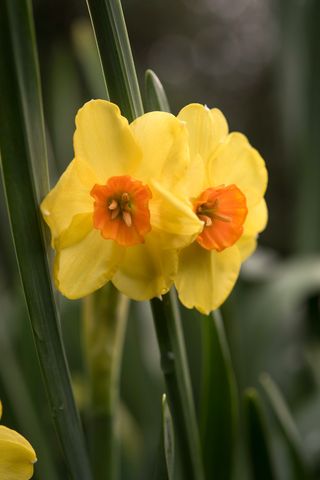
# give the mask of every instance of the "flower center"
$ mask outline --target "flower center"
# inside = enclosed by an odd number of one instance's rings
[[[233,184],[228,186],[222,186],[206,189],[195,201],[193,206],[198,218],[204,222],[204,227],[202,232],[197,236],[197,241],[204,249],[211,250],[221,251],[228,247],[232,246],[241,236],[243,232],[243,227],[247,214],[246,197],[236,185]]]
[[[148,186],[126,175],[124,176],[116,176],[109,178],[105,185],[94,185],[90,193],[94,199],[93,226],[101,231],[101,235],[106,239],[111,239],[124,246],[132,246],[144,242],[144,236],[151,230],[149,204],[152,194]]]

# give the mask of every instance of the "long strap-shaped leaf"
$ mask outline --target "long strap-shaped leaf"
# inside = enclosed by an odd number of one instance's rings
[[[183,332],[180,315],[175,297],[175,293],[172,289],[169,293],[163,295],[162,300],[155,298],[151,300],[151,305],[161,358],[161,366],[166,382],[168,403],[171,413],[181,460],[184,480],[202,480],[205,478],[203,468],[200,441],[193,399],[192,389],[184,341]]]
[[[116,102],[121,108],[122,114],[130,121],[143,114],[143,109],[139,87],[124,19],[120,0],[87,0],[87,3],[96,37],[98,48],[107,86],[111,101]]]
[[[291,462],[290,463],[292,479],[297,480],[307,480],[311,478],[311,474],[306,460],[306,456],[303,447],[303,443],[293,418],[281,393],[276,384],[268,374],[263,374],[261,377],[261,382],[270,404],[272,410],[275,416],[288,448]]]
[[[253,480],[275,480],[276,478],[270,448],[270,439],[266,427],[266,419],[262,409],[261,402],[258,392],[252,388],[246,391],[244,397],[244,405],[246,425],[247,435],[248,451],[251,462],[252,476]]]
[[[232,476],[238,413],[237,389],[227,341],[220,312],[216,310],[211,316],[201,316],[202,336],[202,372],[201,419],[201,429],[202,445],[207,479],[229,480]]]
[[[71,477],[75,480],[90,480],[91,477],[78,415],[75,405],[54,301],[39,214],[38,199],[44,192],[47,186],[46,167],[46,156],[40,92],[31,9],[29,0],[0,0],[0,86],[1,96],[0,119],[0,145],[3,177],[17,259],[37,350],[45,381],[54,420]],[[37,174],[39,179],[35,180],[33,173]]]

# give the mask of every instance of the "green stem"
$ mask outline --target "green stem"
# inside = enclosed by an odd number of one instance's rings
[[[84,336],[89,385],[90,403],[89,432],[92,464],[96,480],[109,480],[117,478],[118,470],[118,443],[116,427],[119,401],[119,382],[123,345],[126,327],[128,300],[117,291],[110,281],[105,287],[84,300]]]
[[[123,115],[130,121],[143,114],[143,107],[138,83],[130,45],[120,0],[87,0],[87,3],[95,34],[106,83],[111,101],[116,102],[121,108]]]
[[[238,408],[237,389],[229,350],[220,311],[216,310],[209,316],[198,316],[201,323],[202,339],[202,374],[200,412],[200,423],[201,441],[206,475],[208,479],[215,478],[222,480],[229,480],[232,476],[234,460],[235,442],[238,423]]]
[[[250,466],[252,470],[252,480],[274,480],[276,479],[270,447],[271,438],[267,429],[267,420],[263,411],[260,397],[258,393],[254,388],[246,389],[244,396],[244,409],[247,435],[248,451],[250,459]],[[299,477],[301,480],[303,477]]]
[[[161,356],[161,367],[166,381],[168,402],[172,416],[178,446],[183,470],[184,480],[203,480],[204,478],[200,442],[188,366],[180,316],[173,290],[169,293],[164,295],[161,300],[157,298],[151,299],[151,304],[156,332]]]

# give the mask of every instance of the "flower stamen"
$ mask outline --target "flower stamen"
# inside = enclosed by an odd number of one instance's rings
[[[115,209],[111,211],[111,219],[113,220],[117,218],[119,216],[120,212],[120,208],[118,207],[115,208]]]
[[[112,199],[112,200],[108,207],[110,211],[111,210],[114,210],[118,208],[118,202],[114,199]]]
[[[206,228],[207,227],[212,225],[212,218],[211,220],[210,216],[204,215],[198,213],[198,218],[205,223]]]
[[[131,214],[127,211],[124,210],[122,213],[122,216],[123,220],[127,227],[131,227],[132,225],[132,219]]]
[[[106,185],[95,185],[91,191],[91,195],[95,198],[94,206],[93,221],[94,227],[100,230],[102,236],[106,239],[111,239],[117,241],[120,245],[127,246],[135,245],[144,242],[144,237],[151,229],[150,221],[149,202],[152,195],[148,186],[137,180],[132,179],[129,175],[112,177],[107,181]]]
[[[225,222],[230,222],[232,221],[232,217],[226,215],[215,213],[213,213],[212,216],[214,219],[219,220]]]

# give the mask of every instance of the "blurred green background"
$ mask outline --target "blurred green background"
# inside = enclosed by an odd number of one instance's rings
[[[320,478],[320,326],[319,303],[320,281],[320,87],[320,2],[315,0],[176,0],[122,0],[142,92],[145,70],[152,67],[165,87],[173,114],[188,103],[197,102],[220,108],[228,118],[230,129],[243,131],[265,159],[269,173],[267,199],[269,210],[269,225],[261,236],[259,250],[244,265],[236,288],[222,309],[240,397],[246,387],[255,386],[261,391],[260,375],[267,371],[277,383],[288,403],[302,437],[305,453],[316,478]],[[85,1],[73,0],[34,0],[34,7],[50,162],[50,177],[53,185],[72,157],[72,140],[75,113],[83,103],[92,98],[104,98],[104,85]],[[5,406],[4,421],[24,434],[35,446],[39,458],[35,478],[53,480],[55,469],[60,478],[66,478],[47,406],[18,277],[3,197],[1,191],[0,272],[1,321],[0,326],[0,395]],[[164,390],[159,364],[159,354],[148,304],[132,304],[126,339],[122,378],[122,402],[120,419],[122,479],[139,480],[152,478],[160,434],[161,396]],[[81,304],[58,297],[62,312],[62,326],[76,394],[85,425],[87,403],[82,351]],[[184,311],[184,326],[196,401],[198,396],[201,347],[199,320],[197,313]],[[293,479],[274,418],[268,424],[280,479]],[[250,480],[250,473],[240,434],[239,452],[234,468],[234,480]]]

